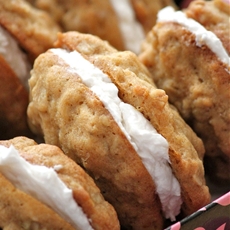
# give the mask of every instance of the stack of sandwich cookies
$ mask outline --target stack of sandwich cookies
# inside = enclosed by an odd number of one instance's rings
[[[159,12],[158,17],[158,22],[148,35],[143,45],[143,50],[139,57],[142,62],[148,67],[158,87],[164,89],[169,96],[170,102],[176,106],[182,116],[192,127],[204,142],[206,151],[205,160],[211,179],[216,178],[218,182],[228,183],[230,180],[229,171],[230,161],[229,142],[230,120],[230,111],[229,104],[230,96],[229,92],[230,66],[229,67],[230,60],[229,55],[230,51],[229,42],[229,14],[226,10],[228,6],[224,1],[218,0],[208,1],[193,1],[185,11],[175,11],[171,8],[166,8]]]
[[[190,214],[202,207],[210,201],[210,195],[205,184],[202,160],[204,150],[202,142],[182,119],[176,110],[168,104],[168,98],[164,91],[156,88],[147,69],[142,65],[134,54],[128,51],[119,52],[100,39],[91,35],[86,35],[75,32],[69,32],[64,34],[60,34],[56,45],[57,49],[52,49],[41,55],[36,59],[30,82],[30,96],[31,100],[28,109],[29,124],[33,131],[42,134],[47,143],[58,145],[70,157],[83,166],[93,178],[105,197],[115,208],[122,226],[134,229],[162,229],[164,217],[175,220],[180,211],[184,215]]]
[[[94,229],[120,229],[116,213],[111,205],[105,201],[99,190],[93,181],[83,169],[65,155],[58,147],[45,144],[36,144],[33,140],[23,137],[18,137],[10,140],[0,142],[0,167],[1,193],[0,206],[5,208],[0,208],[0,227],[4,229],[9,228],[18,229],[22,227],[26,229],[85,229],[89,230]]]
[[[57,32],[61,30],[59,26],[50,18],[48,14],[31,6],[23,0],[14,1],[8,1],[0,0],[0,71],[1,69],[0,80],[1,87],[0,98],[0,139],[8,139],[18,135],[32,136],[27,124],[26,111],[28,103],[28,80],[34,59],[41,53],[52,47],[53,43],[57,36]]]

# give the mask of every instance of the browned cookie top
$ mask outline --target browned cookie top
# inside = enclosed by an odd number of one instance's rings
[[[198,1],[193,1],[189,6],[189,7],[184,10],[188,17],[193,19],[195,20],[205,27],[207,30],[211,31],[216,34],[216,36],[220,39],[228,54],[230,54],[229,30],[229,18],[230,14],[229,5],[223,0],[213,0],[209,2],[207,2],[200,0],[196,0]]]
[[[57,35],[57,32],[61,31],[60,27],[53,20],[47,13],[37,9],[33,7],[24,0],[8,0],[10,1],[0,0],[0,25],[6,29],[17,41],[24,50],[29,56],[30,60],[32,61],[41,53],[52,47]]]

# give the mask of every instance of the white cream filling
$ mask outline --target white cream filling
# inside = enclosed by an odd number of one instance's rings
[[[110,0],[111,5],[112,5],[117,16],[118,17],[119,27],[124,40],[125,46],[126,49],[132,51],[137,54],[141,53],[140,52],[141,43],[144,39],[145,38],[145,34],[142,26],[136,19],[135,13],[132,6],[130,2],[130,0]]]
[[[51,49],[52,52],[67,63],[70,67],[66,70],[78,74],[81,78],[84,84],[92,90],[100,99],[111,114],[125,135],[141,158],[145,166],[156,185],[156,191],[161,201],[165,217],[175,221],[175,215],[179,214],[181,205],[182,204],[180,186],[177,180],[173,174],[170,166],[170,162],[168,152],[168,141],[159,134],[157,132],[148,120],[138,111],[132,106],[126,103],[122,102],[118,95],[118,88],[112,83],[111,79],[98,68],[82,57],[81,54],[75,51],[69,52],[63,49]]]
[[[0,26],[0,55],[2,55],[6,61],[15,73],[25,87],[28,89],[28,80],[30,75],[30,71],[31,67],[27,58],[27,57],[20,48],[15,39],[4,29]]]
[[[230,59],[227,53],[220,40],[213,32],[209,31],[199,23],[193,19],[187,17],[186,14],[181,11],[176,11],[171,7],[169,6],[159,11],[157,21],[160,22],[175,22],[181,25],[191,32],[196,36],[196,45],[200,47],[204,44],[208,46],[211,51],[216,54],[216,55],[219,59],[221,61],[229,66],[230,64]]]
[[[53,168],[49,168],[45,166],[37,165],[32,165],[19,155],[18,151],[17,151],[12,144],[9,148],[0,145],[0,171],[14,186],[37,199],[43,203],[50,207],[66,220],[74,227],[78,229],[87,230],[93,230],[86,216],[73,198],[72,191],[71,189],[67,188],[65,184],[59,178],[57,174]],[[56,169],[60,169],[61,165],[58,165]]]

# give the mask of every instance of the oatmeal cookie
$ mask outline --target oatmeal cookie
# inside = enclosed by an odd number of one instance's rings
[[[120,50],[131,50],[134,52],[138,53],[140,49],[140,45],[145,35],[152,27],[155,24],[157,12],[164,7],[168,5],[176,7],[176,6],[172,0],[127,0],[106,0],[100,1],[96,0],[90,1],[73,0],[69,1],[51,0],[35,0],[33,5],[43,10],[49,12],[53,17],[65,31],[77,31],[83,33],[87,33],[99,36],[102,40],[107,40],[111,45]]]
[[[26,110],[28,103],[28,80],[34,59],[40,54],[53,46],[53,43],[56,38],[57,34],[61,29],[46,12],[41,11],[30,5],[25,1],[21,0],[10,0],[8,1],[0,0],[0,80],[1,89],[0,96],[0,139],[8,139],[19,135],[32,136],[27,124]]]
[[[179,111],[181,115],[202,139],[204,143],[206,151],[205,156],[205,164],[207,164],[207,171],[210,171],[210,176],[227,184],[230,180],[229,168],[230,164],[230,95],[229,91],[230,87],[230,62],[229,55],[230,51],[229,22],[229,12],[225,11],[229,7],[225,1],[218,0],[208,1],[197,0],[192,2],[189,7],[181,11],[175,11],[171,8],[166,8],[160,11],[158,22],[148,35],[143,45],[143,50],[139,56],[140,61],[149,69],[156,84],[160,88],[164,89],[169,96],[169,100]]]
[[[134,229],[162,229],[164,218],[174,220],[179,213],[188,215],[210,202],[210,194],[205,183],[202,159],[204,151],[203,143],[179,115],[175,108],[171,107],[168,102],[168,97],[163,90],[157,89],[154,83],[150,78],[150,74],[134,53],[129,51],[119,52],[104,41],[92,35],[83,34],[76,32],[68,32],[60,35],[55,45],[57,48],[51,49],[37,58],[32,73],[30,81],[30,103],[28,107],[28,114],[30,126],[33,131],[42,135],[47,143],[54,144],[58,146],[71,158],[83,166],[93,178],[105,197],[115,208],[122,226]]]
[[[99,230],[110,229],[118,230],[120,228],[116,213],[111,205],[105,201],[102,195],[90,176],[79,166],[65,155],[58,147],[45,144],[37,144],[31,139],[24,137],[18,137],[5,141],[0,141],[0,177],[1,185],[0,192],[1,196],[0,201],[0,227],[4,229],[7,228],[21,229],[21,227],[28,229],[36,228],[43,229],[89,229]]]

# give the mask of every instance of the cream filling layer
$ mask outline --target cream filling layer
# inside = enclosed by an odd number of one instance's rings
[[[126,103],[122,102],[118,95],[118,89],[109,77],[87,60],[79,53],[75,51],[69,52],[63,49],[51,49],[52,52],[68,65],[67,71],[74,73],[81,77],[83,83],[92,90],[103,103],[105,107],[109,111],[140,157],[147,170],[151,176],[156,186],[156,191],[160,199],[165,217],[174,220],[176,215],[180,213],[180,208],[182,203],[180,186],[177,180],[173,174],[170,165],[170,161],[168,153],[168,143],[164,137],[157,133],[157,132],[148,120],[138,111],[132,106]]]
[[[4,58],[7,62],[11,68],[16,74],[17,76],[25,87],[28,88],[28,80],[30,75],[30,71],[31,67],[28,60],[26,55],[23,53],[15,39],[3,28],[0,25],[0,53]]]
[[[132,6],[130,2],[130,0],[110,0],[110,2],[113,7],[118,19],[119,25],[120,30],[124,40],[125,46],[126,49],[132,51],[137,54],[141,53],[140,52],[141,43],[144,39],[145,38],[145,34],[142,26],[136,19],[135,13]]]
[[[58,176],[55,170],[59,170],[62,166],[58,165],[53,168],[49,168],[45,166],[39,165],[32,165],[19,155],[18,151],[17,151],[12,144],[9,148],[0,145],[0,171],[14,186],[35,198],[53,209],[57,213],[67,221],[74,227],[78,229],[87,230],[92,230],[90,223],[80,206],[75,201],[72,194],[72,190],[68,188],[61,180]]]
[[[199,48],[200,47],[205,44],[218,58],[221,61],[229,66],[230,64],[230,59],[227,53],[220,40],[213,32],[209,31],[203,26],[199,23],[193,19],[187,17],[186,14],[181,11],[176,11],[171,7],[169,6],[159,11],[157,21],[160,22],[174,22],[180,24],[196,36],[196,44]]]

